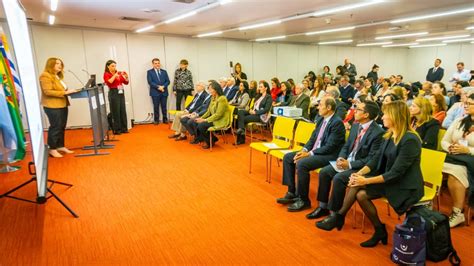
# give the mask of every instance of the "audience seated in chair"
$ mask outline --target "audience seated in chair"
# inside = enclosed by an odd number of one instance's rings
[[[471,94],[465,102],[466,110],[466,116],[463,118],[459,118],[452,123],[448,129],[441,143],[443,150],[448,152],[442,172],[448,174],[448,188],[453,201],[452,213],[449,222],[452,228],[466,221],[462,212],[467,188],[469,188],[469,197],[468,202],[470,206],[474,205],[474,143],[474,94]]]
[[[326,97],[330,97],[334,99],[335,99],[336,103],[335,115],[344,120],[346,116],[347,111],[346,108],[346,104],[339,100],[340,94],[340,93],[338,88],[334,86],[330,86],[326,88],[326,93],[323,99]],[[319,113],[315,116],[315,121],[319,119],[320,117]]]
[[[234,112],[237,113],[238,110],[244,110],[249,107],[248,106],[250,98],[248,93],[249,87],[249,86],[247,81],[244,80],[240,82],[239,89],[235,96],[234,97],[229,103],[231,105],[236,107]]]
[[[309,198],[310,172],[328,165],[330,161],[335,160],[344,144],[345,134],[345,129],[341,119],[335,115],[336,101],[330,97],[324,97],[319,104],[319,111],[320,117],[316,123],[316,127],[309,140],[301,151],[297,152],[289,152],[283,158],[283,184],[288,186],[288,191],[284,197],[276,200],[281,204],[292,204],[288,207],[288,211],[300,211],[311,207],[311,203]],[[296,184],[296,172],[298,179]]]
[[[452,123],[459,118],[460,118],[464,117],[465,113],[465,101],[466,103],[468,97],[472,94],[474,94],[474,88],[468,87],[462,87],[464,88],[459,88],[460,92],[461,101],[457,103],[453,104],[453,106],[447,111],[446,116],[443,122],[442,127],[447,129],[448,128],[449,128]]]
[[[223,94],[223,92],[219,84],[215,81],[211,81],[208,89],[211,96],[211,102],[207,111],[202,117],[198,118],[194,121],[197,133],[195,138],[192,144],[197,144],[201,142],[206,142],[203,146],[204,149],[208,149],[210,146],[210,139],[209,135],[208,128],[213,127],[219,128],[228,125],[229,121],[229,111],[227,99]],[[212,140],[214,144],[218,139],[214,135]]]
[[[235,79],[232,77],[228,78],[227,79],[226,87],[227,88],[223,89],[223,95],[226,96],[227,100],[230,101],[234,98],[238,90],[238,88],[235,84]]]
[[[185,140],[187,138],[185,134],[186,129],[183,125],[181,119],[185,117],[196,117],[199,115],[196,113],[206,100],[209,102],[209,98],[210,98],[208,94],[205,90],[205,82],[199,82],[196,86],[195,90],[195,94],[193,100],[183,111],[179,111],[175,114],[175,118],[173,121],[171,129],[176,132],[168,137],[173,138],[177,141]]]
[[[245,127],[247,123],[254,122],[262,122],[266,123],[270,117],[269,113],[271,109],[272,105],[272,98],[270,94],[270,89],[269,84],[265,81],[260,81],[258,86],[258,90],[259,96],[257,96],[252,110],[238,110],[238,128],[236,132],[237,134],[237,145],[244,144],[245,142]]]
[[[285,81],[280,83],[281,88],[280,86],[281,91],[277,98],[272,104],[273,107],[278,106],[288,106],[290,102],[293,97],[292,93],[290,89],[291,88],[289,82]]]
[[[314,211],[305,216],[309,219],[315,219],[329,215],[329,211],[337,212],[342,206],[347,187],[351,174],[357,172],[364,166],[376,155],[382,144],[384,131],[374,120],[379,114],[379,108],[376,103],[370,101],[357,104],[354,116],[355,123],[353,123],[349,136],[338,156],[336,163],[337,170],[331,165],[325,166],[319,173],[319,185],[317,193],[317,198],[319,205]],[[331,189],[331,181],[332,187],[331,199],[329,201],[329,193]]]
[[[437,149],[438,141],[438,136],[440,125],[438,121],[432,117],[432,108],[431,104],[427,98],[421,97],[416,97],[409,108],[411,117],[411,125],[413,129],[417,132],[421,139],[422,143],[422,148],[425,148],[435,150]]]
[[[328,231],[337,228],[341,230],[344,224],[345,216],[353,204],[357,200],[363,211],[375,228],[375,232],[370,239],[359,244],[363,247],[375,247],[380,241],[386,245],[388,236],[387,230],[378,217],[376,208],[372,201],[377,198],[385,197],[398,214],[402,215],[406,212],[424,196],[424,184],[420,166],[421,152],[421,142],[419,137],[410,125],[410,115],[407,104],[399,100],[383,105],[383,122],[388,131],[384,134],[385,139],[377,154],[363,168],[351,175],[348,186],[350,187],[348,194],[345,196],[342,208],[316,224],[318,228]]]
[[[441,126],[446,116],[447,105],[446,104],[445,99],[442,95],[438,94],[434,94],[429,97],[429,101],[432,107],[433,111],[433,118],[437,120]]]
[[[291,102],[287,105],[302,109],[302,117],[306,119],[310,118],[308,113],[309,109],[310,97],[302,92],[304,88],[303,84],[297,84],[295,90],[296,95],[292,97]]]

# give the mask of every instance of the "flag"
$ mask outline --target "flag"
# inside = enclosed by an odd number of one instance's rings
[[[6,164],[16,160],[15,159],[17,149],[17,138],[14,126],[11,118],[9,109],[3,87],[0,90],[0,164]]]
[[[13,160],[20,160],[24,158],[26,150],[25,143],[25,136],[21,118],[17,98],[17,91],[15,88],[15,84],[14,79],[10,66],[10,60],[6,57],[8,56],[7,51],[4,47],[8,47],[2,30],[2,37],[0,40],[0,68],[1,88],[5,96],[10,117],[15,131],[16,137],[16,152],[15,156]],[[19,84],[19,78],[18,81]]]

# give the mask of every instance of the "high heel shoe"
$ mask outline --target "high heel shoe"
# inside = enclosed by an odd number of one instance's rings
[[[385,224],[380,225],[382,226],[375,227],[375,231],[372,237],[368,240],[359,244],[362,247],[374,247],[378,244],[379,240],[383,245],[387,245],[388,234],[386,230]]]
[[[63,152],[69,154],[71,154],[75,152],[73,151],[72,151],[65,147],[60,147],[62,148],[57,148],[57,151]]]
[[[345,219],[345,216],[340,214],[336,212],[334,212],[324,219],[320,221],[316,222],[316,227],[323,230],[330,231],[334,229],[336,227],[339,232],[343,227]]]
[[[49,155],[52,157],[57,158],[61,158],[64,156],[62,155],[55,149],[51,149],[50,151],[49,149]]]

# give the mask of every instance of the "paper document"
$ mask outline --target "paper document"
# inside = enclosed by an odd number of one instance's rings
[[[103,93],[100,93],[99,96],[99,100],[100,106],[104,105],[105,104],[104,100],[104,96]]]
[[[279,148],[279,146],[277,144],[273,143],[263,143],[263,145],[267,147],[272,149],[275,148]]]
[[[343,172],[346,170],[338,168],[336,164],[336,161],[330,161],[330,164],[336,172],[341,173],[339,172]]]
[[[92,109],[95,109],[93,110],[97,109],[97,107],[96,96],[92,96],[91,99]]]
[[[280,152],[283,152],[281,153],[286,154],[292,152],[292,150],[280,150]]]

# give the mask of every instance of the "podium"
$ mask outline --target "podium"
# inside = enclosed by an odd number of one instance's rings
[[[89,80],[89,81],[85,87],[81,91],[68,95],[73,99],[77,99],[86,98],[88,99],[91,121],[92,127],[93,141],[93,145],[83,147],[83,150],[93,150],[93,153],[79,154],[75,156],[77,157],[107,155],[111,153],[107,152],[101,152],[100,149],[110,149],[115,146],[110,144],[105,144],[106,138],[108,134],[108,126],[106,105],[104,89],[104,84],[95,84],[95,76]]]

